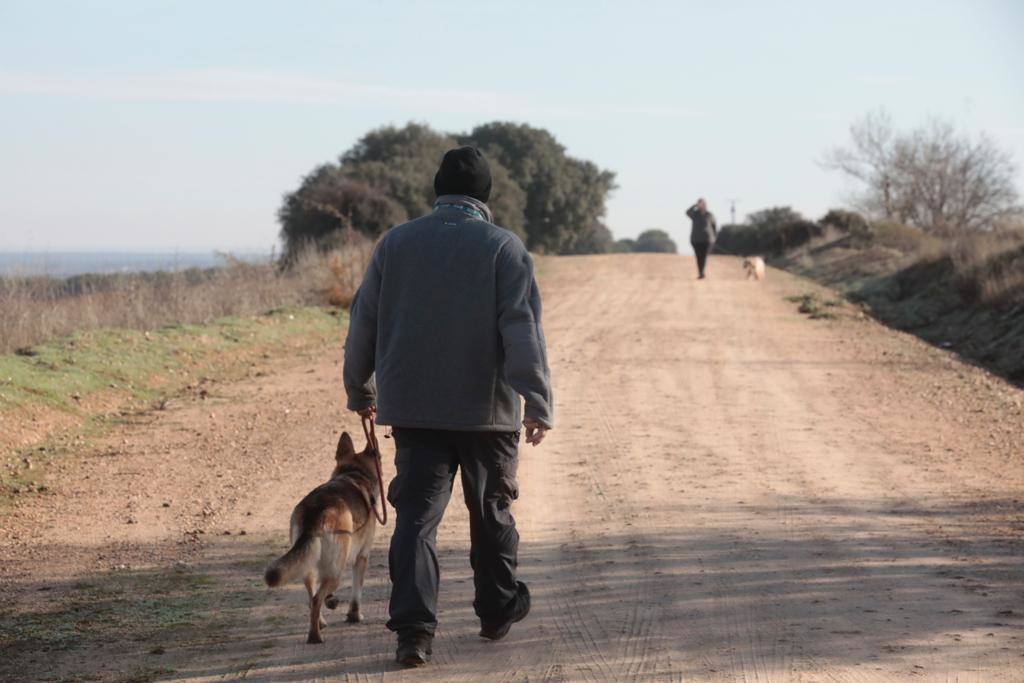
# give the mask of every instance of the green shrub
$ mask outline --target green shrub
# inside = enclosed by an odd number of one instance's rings
[[[740,256],[757,255],[776,256],[791,248],[801,245],[822,234],[824,230],[821,225],[807,220],[789,207],[772,207],[748,215],[748,224],[742,225],[726,225],[720,230],[716,245],[716,252]]]
[[[634,245],[633,251],[637,252],[652,253],[677,253],[677,247],[675,243],[665,231],[658,229],[650,229],[643,232],[638,236]]]
[[[854,211],[839,209],[831,209],[818,223],[825,228],[831,227],[849,235],[856,240],[864,242],[870,241],[873,236],[873,231],[870,223],[860,214]]]

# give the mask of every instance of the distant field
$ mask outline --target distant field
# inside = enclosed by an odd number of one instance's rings
[[[146,270],[142,267],[159,263],[156,256],[148,260],[137,254],[119,261],[112,254],[69,257],[63,265],[95,268],[87,273],[62,277],[51,275],[12,274],[0,277],[0,353],[29,350],[32,346],[85,330],[112,329],[153,330],[167,325],[206,323],[225,316],[258,314],[284,306],[321,305],[347,306],[359,283],[369,254],[370,242],[359,239],[327,253],[313,249],[303,252],[285,268],[268,259],[255,262],[224,255],[215,267],[183,267],[183,260],[170,270]],[[121,262],[132,263],[133,272],[97,272]]]
[[[174,271],[190,268],[208,268],[223,264],[225,260],[221,254],[212,250],[202,251],[170,251],[148,252],[116,251],[56,251],[0,252],[0,276],[37,276],[64,277],[92,273],[101,274],[135,272]],[[272,253],[268,251],[230,251],[232,258],[251,263],[266,263],[272,259]]]

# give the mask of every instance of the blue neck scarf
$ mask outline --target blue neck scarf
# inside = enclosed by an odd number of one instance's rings
[[[450,203],[446,202],[442,203],[440,202],[435,204],[434,209],[436,210],[446,208],[455,209],[480,220],[487,221],[485,214],[479,209],[468,204]]]

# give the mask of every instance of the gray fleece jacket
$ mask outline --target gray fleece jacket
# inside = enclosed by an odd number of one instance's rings
[[[360,410],[376,403],[378,423],[385,425],[467,431],[519,431],[522,417],[520,395],[525,401],[525,414],[547,427],[553,427],[552,396],[541,317],[541,303],[530,256],[518,236],[493,224],[487,205],[459,194],[439,197],[432,213],[391,229],[380,239],[351,308],[343,372],[349,410]]]

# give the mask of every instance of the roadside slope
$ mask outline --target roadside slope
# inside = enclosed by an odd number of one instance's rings
[[[870,309],[872,315],[892,328],[907,331],[937,346],[948,349],[1024,387],[1024,233],[962,235],[959,241],[943,242],[901,225],[888,225],[888,232],[877,233],[870,241],[857,240],[849,235],[837,238],[824,238],[799,247],[772,261],[775,266],[841,291],[847,298]]]
[[[713,257],[708,281],[691,280],[692,264],[678,256],[633,255],[544,259],[540,266],[559,424],[543,447],[523,450],[517,515],[522,536],[521,572],[535,593],[535,611],[500,644],[477,639],[466,554],[467,522],[458,491],[441,530],[442,618],[433,667],[413,672],[395,671],[385,621],[387,528],[372,557],[362,625],[330,624],[325,647],[303,645],[305,609],[300,585],[269,593],[259,585],[261,566],[285,547],[287,517],[293,502],[325,476],[339,429],[359,430],[340,404],[340,340],[326,352],[262,364],[260,371],[201,400],[140,419],[97,446],[70,457],[45,494],[20,503],[0,532],[4,599],[13,606],[2,618],[9,657],[0,674],[29,670],[52,678],[89,673],[104,679],[165,677],[176,680],[366,680],[387,671],[394,680],[888,680],[1020,680],[1024,675],[1024,572],[1019,563],[1024,516],[1024,393],[951,355],[866,319],[809,320],[784,298],[810,286],[773,269],[765,283],[744,282],[737,260]]]

